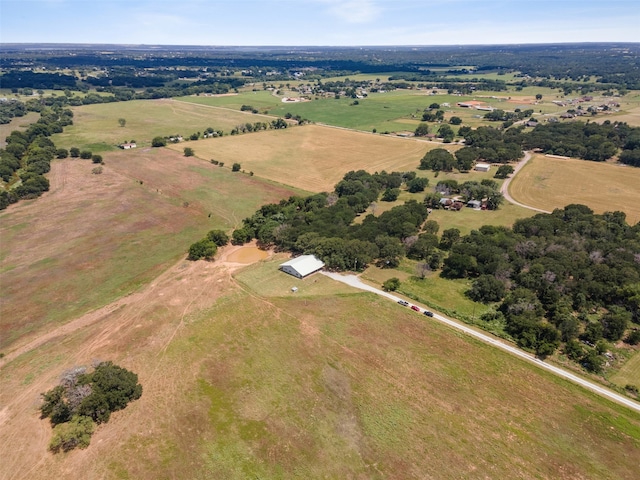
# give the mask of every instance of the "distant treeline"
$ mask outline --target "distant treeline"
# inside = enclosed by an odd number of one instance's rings
[[[522,76],[567,82],[590,82],[594,76],[598,83],[607,84],[619,89],[640,89],[640,70],[638,64],[640,49],[637,43],[591,43],[583,44],[399,47],[313,47],[243,48],[221,47],[217,48],[161,47],[152,49],[110,46],[108,54],[99,46],[80,48],[76,46],[37,49],[31,44],[28,49],[17,46],[6,47],[0,50],[0,61],[5,68],[23,68],[29,66],[44,66],[49,68],[122,67],[127,66],[143,70],[167,70],[177,67],[246,70],[255,76],[257,72],[273,69],[289,73],[306,69],[317,76],[356,73],[393,73],[402,72],[422,76],[437,67],[449,68],[475,66],[467,72],[472,76],[478,71],[521,72]]]

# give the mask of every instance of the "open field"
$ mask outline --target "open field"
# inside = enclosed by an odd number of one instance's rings
[[[93,165],[88,161],[69,159],[52,162],[51,190],[40,199],[21,202],[0,213],[0,266],[3,295],[0,336],[2,351],[18,338],[108,303],[139,288],[186,254],[189,245],[213,228],[232,229],[262,204],[277,201],[299,192],[243,175],[233,175],[226,169],[221,169],[192,158],[186,158],[166,149],[140,149],[106,154],[103,174],[91,175]]]
[[[206,160],[213,159],[225,162],[226,167],[237,161],[246,172],[253,171],[257,176],[312,192],[331,191],[336,183],[349,171],[364,169],[370,172],[381,171],[400,171],[415,170],[426,151],[441,145],[417,140],[396,138],[315,125],[306,125],[282,130],[272,130],[242,135],[202,140],[188,143],[197,156]],[[174,144],[167,147],[181,152],[185,144]],[[452,150],[458,146],[447,146]]]
[[[98,152],[113,150],[121,143],[136,140],[139,146],[149,146],[155,136],[167,136],[180,134],[186,138],[194,132],[202,132],[209,127],[227,132],[240,123],[263,121],[271,121],[272,119],[264,116],[224,109],[209,108],[185,102],[180,102],[169,99],[160,100],[142,100],[90,105],[72,108],[74,115],[74,125],[65,127],[64,133],[54,135],[53,140],[58,147],[67,148],[75,146]],[[118,121],[121,117],[127,121],[125,127],[120,127]]]
[[[9,136],[12,131],[17,130],[25,130],[31,124],[36,122],[40,117],[39,113],[35,112],[27,112],[27,114],[22,117],[14,117],[9,124],[0,124],[0,148],[4,148],[6,144],[5,138]]]
[[[514,199],[525,204],[550,211],[574,203],[586,204],[597,213],[608,211],[624,211],[627,215],[627,222],[632,225],[640,221],[640,204],[638,204],[638,185],[640,185],[640,169],[626,166],[572,159],[549,158],[542,155],[534,155],[527,165],[522,169],[510,184],[510,192]]]
[[[628,384],[634,385],[640,388],[640,351],[637,351],[622,367],[618,372],[610,378],[612,382],[624,388]]]
[[[536,368],[372,294],[263,296],[248,284],[236,284],[223,265],[213,262],[180,262],[134,296],[126,298],[104,318],[4,365],[0,379],[1,422],[0,442],[14,447],[6,451],[0,467],[1,479],[77,478],[77,471],[89,478],[227,478],[452,478],[587,478],[634,479],[640,448],[640,416],[541,371]],[[90,362],[92,358],[107,358],[138,373],[144,389],[142,397],[98,428],[88,449],[55,456],[45,452],[52,430],[37,414],[38,394],[52,386],[61,370]],[[269,278],[276,262],[263,262],[249,269],[251,279]]]

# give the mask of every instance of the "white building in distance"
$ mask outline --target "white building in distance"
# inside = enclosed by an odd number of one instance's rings
[[[323,268],[324,267],[324,263],[313,255],[302,255],[281,264],[279,268],[286,273],[287,273],[301,279]]]

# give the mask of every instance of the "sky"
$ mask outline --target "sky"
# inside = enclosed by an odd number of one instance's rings
[[[167,45],[244,46],[298,45],[303,46],[440,45],[550,43],[577,42],[640,42],[640,0],[309,0],[0,0],[0,43],[89,43]]]

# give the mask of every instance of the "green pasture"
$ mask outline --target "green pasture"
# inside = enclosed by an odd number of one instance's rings
[[[622,388],[629,384],[634,385],[640,388],[640,352],[636,352],[622,367],[619,371],[614,374],[614,375],[608,379]]]
[[[58,147],[69,148],[73,146],[90,149],[95,152],[102,152],[117,149],[119,144],[133,140],[137,142],[139,147],[150,146],[153,138],[157,136],[181,135],[187,139],[192,133],[201,132],[210,127],[216,130],[220,129],[227,133],[238,124],[261,121],[271,122],[272,118],[226,109],[208,107],[185,102],[164,99],[162,100],[140,100],[90,105],[72,108],[74,115],[74,125],[65,127],[64,132],[53,136],[54,141]],[[121,117],[126,120],[125,126],[121,128],[118,121]]]
[[[177,426],[165,421],[167,432],[160,438],[149,438],[147,448],[137,450],[136,464],[114,451],[118,471],[134,475],[142,461],[149,476],[157,475],[169,464],[175,473],[188,470],[198,478],[357,478],[399,478],[426,476],[436,478],[512,478],[516,469],[522,478],[561,478],[567,469],[584,478],[633,478],[640,444],[640,417],[496,349],[465,337],[430,319],[374,295],[262,297],[245,293],[227,298],[189,324],[186,331],[169,346],[165,362],[202,365],[197,379],[192,380],[190,389],[177,393],[194,408],[180,411]],[[194,432],[189,445],[177,439],[183,430]]]

